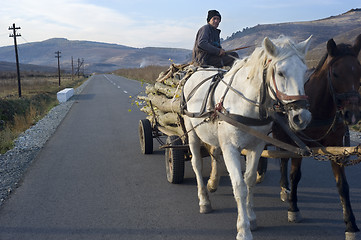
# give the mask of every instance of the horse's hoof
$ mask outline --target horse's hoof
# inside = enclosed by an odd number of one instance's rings
[[[200,213],[204,214],[211,213],[213,210],[211,206],[212,205],[201,205],[200,208]]]
[[[297,223],[301,222],[302,221],[302,217],[300,211],[294,212],[288,211],[288,222]]]
[[[217,188],[218,187],[212,186],[215,184],[212,184],[208,183],[207,186],[207,190],[211,193],[216,192]]]
[[[282,187],[281,189],[280,196],[281,201],[286,202],[288,202],[290,197],[290,190],[287,189]]]
[[[360,232],[345,232],[345,240],[359,240],[361,239],[361,235]]]
[[[251,232],[249,230],[248,233],[243,233],[242,235],[239,231],[236,238],[236,240],[253,240],[253,237]]]
[[[251,221],[250,222],[250,230],[253,231],[257,230],[257,228],[258,228],[256,219]]]
[[[257,176],[256,183],[258,184],[263,182],[265,177],[265,173],[259,174],[257,171]]]

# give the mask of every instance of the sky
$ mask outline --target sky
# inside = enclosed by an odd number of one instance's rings
[[[248,27],[252,27],[258,24],[267,24],[316,20],[338,15],[354,8],[361,8],[361,0],[252,0],[248,1],[242,0],[183,0],[179,1],[171,0],[28,0],[0,0],[0,47],[13,45],[13,38],[8,37],[11,32],[8,28],[14,23],[21,28],[16,32],[22,34],[17,39],[18,44],[43,41],[52,38],[66,38],[70,40],[84,40],[119,44],[137,48],[150,47],[166,47],[192,49],[196,33],[200,27],[206,24],[207,12],[211,9],[216,9],[222,14],[222,21],[219,27],[222,31],[220,36],[225,39],[233,33]]]

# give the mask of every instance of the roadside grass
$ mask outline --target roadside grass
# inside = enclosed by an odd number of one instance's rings
[[[22,98],[18,98],[17,82],[16,78],[0,78],[0,154],[2,154],[14,147],[14,141],[19,135],[46,115],[52,108],[58,104],[56,93],[62,89],[70,87],[75,88],[81,85],[86,79],[85,77],[75,78],[73,81],[70,76],[65,76],[61,78],[61,86],[58,85],[58,78],[55,76],[29,76],[21,79]]]
[[[150,65],[152,66],[148,66],[141,68],[137,68],[119,69],[113,72],[114,74],[125,77],[131,79],[137,80],[143,82],[151,83],[155,83],[155,81],[158,77],[161,72],[165,71],[170,67],[168,66],[158,66]]]

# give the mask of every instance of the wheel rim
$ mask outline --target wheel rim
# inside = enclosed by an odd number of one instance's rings
[[[173,178],[173,167],[172,162],[173,164],[172,155],[173,157],[172,149],[167,149],[167,178],[169,182],[172,182]]]
[[[171,148],[169,151],[169,157],[168,159],[169,171],[171,175],[173,172],[173,152]]]
[[[139,128],[139,134],[141,149],[144,154],[145,151],[145,142],[144,129],[142,125],[140,125]]]

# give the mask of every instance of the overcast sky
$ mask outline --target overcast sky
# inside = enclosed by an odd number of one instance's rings
[[[13,45],[13,38],[9,37],[9,27],[14,23],[22,28],[18,31],[22,36],[17,38],[18,43],[36,42],[56,37],[72,40],[85,40],[119,44],[134,47],[170,47],[192,49],[196,31],[206,23],[207,10],[216,9],[222,14],[222,21],[219,27],[222,31],[221,37],[225,38],[235,32],[247,27],[252,27],[258,24],[265,24],[300,21],[316,20],[341,14],[353,8],[361,8],[361,0],[252,0],[248,1],[238,0],[210,0],[206,1],[190,0],[90,0],[0,0],[0,46]]]

